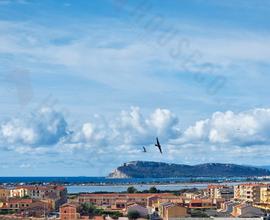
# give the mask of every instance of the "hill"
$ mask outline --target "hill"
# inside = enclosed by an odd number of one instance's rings
[[[131,161],[133,162],[124,163],[124,165],[120,166],[110,173],[108,177],[113,178],[157,178],[190,177],[245,177],[266,176],[270,176],[270,171],[266,169],[249,166],[238,165],[234,164],[210,163],[196,165],[172,164],[159,162],[139,161]]]

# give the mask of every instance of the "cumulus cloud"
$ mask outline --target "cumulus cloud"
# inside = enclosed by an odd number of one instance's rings
[[[75,140],[90,143],[108,145],[106,144],[115,145],[133,145],[148,144],[153,143],[153,138],[159,135],[164,142],[175,137],[179,136],[178,119],[170,110],[166,109],[161,109],[159,108],[155,110],[148,117],[144,117],[139,107],[133,107],[128,111],[122,111],[115,119],[111,120],[100,120],[96,123],[90,122],[84,123],[81,128],[79,132],[75,133]]]
[[[145,144],[153,144],[155,136],[159,136],[164,143],[179,136],[178,119],[170,110],[157,108],[148,117],[144,117],[139,107],[133,107],[127,111],[122,111],[117,117],[110,119],[105,119],[100,116],[95,116],[93,121],[88,121],[84,123],[77,129],[69,127],[62,113],[46,107],[41,109],[24,119],[17,118],[5,122],[0,125],[0,131],[1,139],[6,145],[11,146],[9,149],[14,149],[18,152],[29,152],[33,148],[39,152],[48,152],[41,147],[54,146],[68,151],[80,148],[96,147],[100,152],[107,147],[113,147],[116,149],[127,149],[131,146]]]
[[[132,155],[138,151],[143,146],[152,146],[154,142],[155,136],[159,137],[168,155],[168,159],[172,159],[184,153],[187,157],[194,152],[200,153],[204,156],[206,151],[213,152],[222,152],[231,158],[231,152],[238,153],[244,147],[251,152],[262,152],[258,149],[267,146],[270,142],[270,109],[255,109],[239,113],[235,113],[231,111],[223,112],[215,112],[210,118],[199,121],[182,132],[180,132],[179,120],[177,116],[167,109],[158,108],[153,111],[149,115],[145,116],[139,107],[132,107],[128,110],[124,110],[114,117],[109,119],[96,115],[93,120],[87,121],[83,123],[77,128],[70,128],[62,113],[49,108],[43,108],[23,119],[13,119],[0,124],[0,134],[1,140],[8,149],[21,153],[32,153],[45,154],[49,152],[72,152],[78,149],[83,152],[86,151],[90,152],[94,151],[96,155],[103,155],[116,153],[123,156],[123,153]]]
[[[262,145],[270,143],[270,109],[265,109],[261,108],[259,109],[255,109],[245,112],[235,113],[231,111],[223,112],[217,112],[213,114],[211,118],[199,121],[197,121],[194,125],[187,128],[183,135],[182,140],[186,142],[199,142],[217,144],[230,144],[232,145],[243,146]]]
[[[32,114],[28,117],[23,119],[18,119],[20,118],[10,120],[1,124],[0,131],[1,139],[8,144],[13,145],[19,144],[20,145],[32,146],[53,145],[57,143],[68,134],[67,126],[67,122],[62,114],[50,108],[43,108]]]

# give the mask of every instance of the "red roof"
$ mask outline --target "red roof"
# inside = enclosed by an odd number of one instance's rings
[[[237,185],[239,186],[267,186],[270,184],[260,183],[244,183],[242,184]]]
[[[59,208],[67,207],[71,207],[76,208],[76,205],[74,204],[68,203],[66,203],[60,206],[62,207]]]
[[[192,203],[212,203],[212,199],[193,199],[189,202]]]
[[[11,198],[9,199],[8,199],[7,203],[29,203],[29,204],[33,202],[32,199],[25,199],[15,198]]]
[[[53,189],[58,190],[63,190],[67,189],[63,186],[53,185],[44,186],[36,185],[23,185],[21,186],[16,186],[16,189],[20,189],[35,190],[44,190],[44,191]]]
[[[226,185],[216,185],[210,184],[212,185],[208,185],[208,189],[211,189],[218,188],[229,187]]]
[[[146,198],[154,196],[162,197],[169,196],[173,196],[173,194],[169,193],[154,194],[148,193],[133,193],[135,194],[129,193],[104,193],[106,194],[101,193],[99,194],[80,194],[81,197],[126,197],[135,198],[133,197],[140,198]]]

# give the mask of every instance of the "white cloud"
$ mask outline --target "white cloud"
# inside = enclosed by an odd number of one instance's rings
[[[82,123],[79,128],[70,128],[64,117],[61,113],[49,108],[43,108],[25,119],[15,119],[5,122],[0,125],[0,130],[2,146],[7,146],[8,149],[21,154],[34,155],[60,154],[67,155],[73,155],[75,152],[85,158],[93,154],[95,162],[101,164],[105,161],[109,160],[119,163],[119,161],[135,160],[142,157],[149,160],[160,160],[168,162],[195,163],[200,163],[209,161],[216,162],[233,162],[237,157],[246,163],[256,157],[262,157],[264,160],[269,153],[267,146],[270,142],[270,109],[255,109],[239,113],[235,113],[231,111],[223,112],[215,112],[210,118],[196,122],[193,126],[188,127],[185,131],[181,133],[178,117],[169,110],[157,108],[146,117],[138,106],[130,109],[121,111],[120,114],[108,119],[96,115],[93,120]],[[154,146],[154,142],[157,135],[160,139],[166,156],[162,157]],[[142,146],[146,146],[150,154],[141,154]]]
[[[139,107],[132,107],[131,109],[122,111],[117,115],[109,119],[102,118],[101,116],[95,116],[93,120],[82,123],[79,128],[70,128],[64,117],[61,113],[49,108],[42,108],[34,114],[32,114],[25,119],[14,119],[0,124],[1,144],[7,149],[16,153],[32,156],[37,155],[40,157],[50,155],[60,157],[71,157],[75,155],[86,159],[92,155],[92,162],[101,166],[107,161],[111,161],[115,165],[125,161],[141,159],[152,160],[160,160],[166,162],[191,163],[216,162],[233,162],[237,159],[243,163],[248,164],[250,160],[258,162],[257,158],[261,158],[266,161],[270,152],[267,145],[270,143],[270,109],[255,109],[239,113],[235,113],[231,111],[223,112],[215,112],[210,118],[196,122],[193,126],[188,127],[183,133],[180,133],[179,118],[169,110],[157,108],[146,116],[142,112]],[[159,136],[161,142],[165,153],[161,156],[154,146],[155,136]],[[146,146],[148,154],[141,154],[142,146]],[[259,160],[259,165],[263,162]]]
[[[145,118],[138,107],[133,107],[128,111],[123,111],[116,117],[109,120],[102,119],[99,115],[91,122],[86,122],[81,125],[79,129],[75,129],[69,128],[64,116],[60,113],[50,108],[42,108],[25,119],[15,119],[4,122],[0,126],[0,133],[2,141],[9,147],[8,148],[20,153],[28,153],[32,151],[36,153],[48,153],[47,146],[53,146],[54,150],[67,151],[71,151],[76,149],[91,148],[96,148],[100,153],[109,146],[112,150],[123,149],[134,151],[129,147],[136,145],[144,145],[153,144],[156,136],[160,136],[162,141],[166,142],[179,136],[178,119],[170,110],[158,108]]]
[[[0,127],[0,131],[1,139],[10,145],[17,144],[29,146],[33,146],[52,145],[57,143],[64,137],[68,134],[67,124],[62,114],[49,108],[42,108],[36,112],[32,113],[29,117],[18,119],[13,119],[6,122],[2,123]]]
[[[91,122],[84,123],[81,128],[78,132],[74,132],[72,140],[74,141],[88,143],[96,145],[108,146],[143,145],[147,145],[154,142],[154,137],[159,136],[165,142],[178,136],[179,136],[178,119],[170,110],[157,108],[153,113],[151,113],[148,117],[144,117],[139,107],[133,107],[128,111],[122,111],[119,116],[112,120],[99,120],[95,123]]]
[[[211,118],[205,120],[197,121],[194,125],[187,128],[181,140],[185,142],[197,142],[204,143],[221,144],[225,144],[243,146],[258,145],[262,145],[270,143],[270,109],[265,109],[261,108],[239,113],[235,113],[231,111],[224,112],[217,112],[213,114]]]

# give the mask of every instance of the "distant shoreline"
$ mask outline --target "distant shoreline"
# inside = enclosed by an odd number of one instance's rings
[[[185,182],[167,183],[159,183],[155,182],[143,183],[113,183],[115,184],[109,183],[104,184],[88,183],[80,183],[62,184],[68,186],[70,185],[85,186],[117,186],[122,186],[141,185],[148,185],[150,186],[155,185],[164,186],[168,185],[172,186],[183,185],[187,185],[212,184],[224,184],[229,183],[227,184],[236,183],[243,183],[262,182],[270,182],[270,179],[266,180],[253,180],[247,181],[249,180],[243,181],[222,181],[220,182],[212,181],[203,182],[205,181],[191,182]]]
[[[161,192],[175,192],[183,190],[191,190],[195,189],[200,190],[206,188],[210,184],[221,184],[225,185],[232,186],[245,183],[257,182],[259,181],[232,181],[230,182],[222,182],[218,183],[208,182],[178,183],[161,183],[157,184],[153,183],[141,184],[134,183],[136,184],[113,184],[115,185],[109,184],[104,185],[90,184],[82,184],[66,185],[69,194],[93,193],[123,193],[127,192],[128,187],[132,186],[135,187],[139,194],[149,190],[152,187],[154,187]],[[259,182],[269,183],[270,181],[261,181]]]
[[[137,178],[117,179],[101,177],[0,177],[0,185],[21,185],[25,184],[34,185],[42,185],[55,184],[67,186],[100,186],[98,187],[107,186],[120,186],[143,185],[148,186],[156,185],[162,186],[171,185],[169,186],[178,185],[182,186],[184,185],[191,186],[189,185],[208,184],[228,184],[246,182],[246,183],[253,182],[270,182],[270,177],[232,177],[228,178],[224,177],[208,178],[204,177],[190,178],[185,177],[181,178]]]

